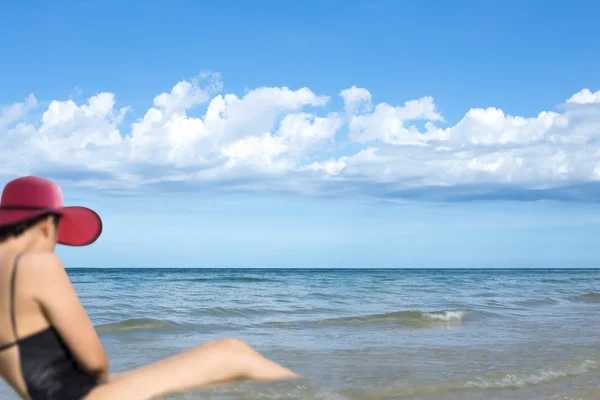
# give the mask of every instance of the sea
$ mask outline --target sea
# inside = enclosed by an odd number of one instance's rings
[[[119,373],[156,361],[206,342],[226,338],[237,338],[245,341],[267,357],[301,374],[304,380],[271,384],[237,383],[229,387],[169,395],[165,399],[266,400],[271,399],[390,400],[394,399],[447,400],[461,399],[518,400],[600,400],[600,269],[175,269],[123,269],[68,269],[68,273],[99,334],[110,359],[112,372]],[[0,399],[18,399],[3,381],[0,390]]]

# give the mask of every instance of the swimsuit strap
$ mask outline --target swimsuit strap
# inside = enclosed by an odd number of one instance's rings
[[[11,279],[10,292],[10,306],[11,320],[13,331],[15,343],[18,341],[18,337],[16,323],[15,302],[15,298],[16,276],[18,264],[21,254],[18,254],[14,259]]]
[[[14,342],[1,346],[0,347],[0,351],[10,348],[18,343],[18,337],[16,325],[15,301],[16,275],[18,264],[21,254],[18,254],[15,258],[12,267],[10,287],[10,305],[9,303],[11,317],[11,321],[14,338]]]

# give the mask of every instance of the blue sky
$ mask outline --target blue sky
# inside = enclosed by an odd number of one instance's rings
[[[78,0],[55,2],[4,3],[0,12],[0,129],[1,183],[21,174],[38,174],[61,182],[68,203],[85,202],[98,208],[106,221],[105,233],[95,246],[84,249],[59,249],[68,266],[328,267],[383,267],[598,266],[600,251],[594,243],[600,232],[600,98],[600,38],[594,17],[600,10],[597,2],[519,1],[489,2],[377,1],[227,2]]]

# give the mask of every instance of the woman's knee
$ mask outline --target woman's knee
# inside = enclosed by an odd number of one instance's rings
[[[222,339],[219,340],[206,342],[196,348],[199,350],[204,349],[208,349],[222,351],[238,352],[242,351],[246,351],[250,349],[250,346],[243,341],[238,339],[230,338]]]
[[[224,349],[234,351],[245,351],[250,349],[250,346],[248,344],[241,340],[233,338],[225,338],[227,339],[222,339],[216,342],[217,343],[215,344]]]

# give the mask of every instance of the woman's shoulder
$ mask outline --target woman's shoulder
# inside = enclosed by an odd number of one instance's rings
[[[20,255],[19,262],[19,269],[26,268],[29,270],[37,272],[51,272],[54,270],[63,269],[63,265],[61,260],[54,252],[44,251],[36,251],[34,252],[27,252]]]
[[[52,291],[70,281],[59,257],[54,252],[28,252],[22,254],[18,262],[18,274],[17,279],[22,288],[31,293],[35,293],[41,295],[46,292]]]
[[[63,265],[60,259],[55,253],[47,251],[30,251],[19,254],[11,253],[4,253],[0,255],[0,268],[8,273],[16,268],[18,269],[18,274],[19,276],[31,273],[49,273],[58,272],[63,269]]]
[[[68,279],[67,274],[59,257],[52,252],[46,251],[28,252],[21,255],[18,262],[19,276],[24,278],[23,281],[27,281],[29,285],[37,286],[44,288],[57,280]],[[36,278],[34,279],[26,279],[25,277]]]

